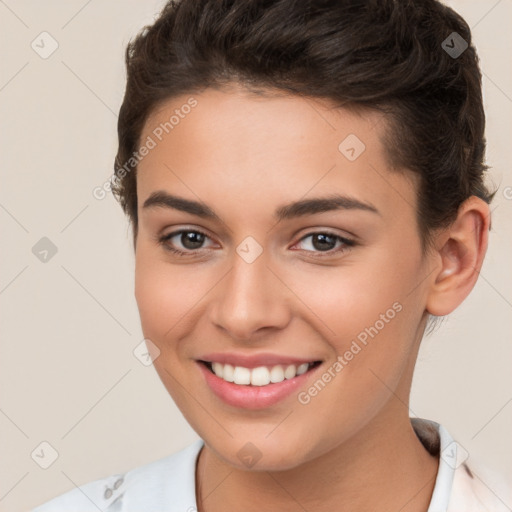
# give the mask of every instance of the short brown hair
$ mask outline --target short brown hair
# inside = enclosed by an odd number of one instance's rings
[[[384,140],[392,167],[409,170],[420,175],[417,218],[424,247],[432,231],[453,221],[462,202],[473,194],[489,203],[494,195],[484,185],[485,122],[478,59],[467,23],[454,11],[435,0],[172,0],[167,3],[154,23],[144,28],[126,48],[127,86],[118,121],[119,146],[115,162],[112,191],[131,221],[135,245],[138,229],[136,179],[136,163],[130,158],[139,147],[141,132],[149,115],[161,102],[180,95],[200,92],[209,87],[219,88],[234,81],[254,91],[276,90],[307,97],[331,100],[334,106],[379,110],[386,113],[388,129]],[[455,47],[456,41],[463,53],[456,55],[445,50]]]

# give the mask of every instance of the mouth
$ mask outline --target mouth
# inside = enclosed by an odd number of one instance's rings
[[[219,352],[205,354],[194,360],[200,372],[205,385],[216,399],[220,399],[225,404],[240,409],[264,410],[283,403],[290,404],[289,400],[302,389],[310,385],[321,370],[325,361],[274,353],[266,352],[250,353]]]
[[[314,369],[322,363],[322,361],[314,361],[298,364],[280,364],[268,366],[259,366],[252,368],[241,366],[235,366],[218,362],[198,360],[200,364],[207,368],[208,371],[225,382],[240,386],[263,387],[275,385],[287,380],[291,380],[297,377],[305,374]]]

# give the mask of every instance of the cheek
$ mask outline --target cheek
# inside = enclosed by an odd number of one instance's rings
[[[336,267],[320,267],[314,271],[289,273],[285,281],[293,283],[293,291],[311,310],[324,327],[323,331],[330,340],[338,340],[342,342],[354,337],[376,323],[379,329],[385,321],[386,328],[394,322],[386,322],[398,317],[397,310],[409,300],[408,295],[413,285],[417,271],[414,267],[414,263],[409,260],[399,264],[391,256],[386,261],[384,253],[381,258],[351,264],[347,259],[347,264]],[[342,343],[339,348],[344,348]]]
[[[325,371],[309,388],[302,390],[299,400],[304,417],[318,411],[318,421],[325,421],[323,428],[334,437],[339,436],[339,425],[344,425],[344,435],[350,436],[375,415],[398,391],[414,356],[415,334],[422,308],[418,297],[410,293],[417,270],[415,260],[407,259],[396,273],[392,262],[397,262],[396,255],[386,258],[383,252],[380,257],[365,264],[330,269],[330,273],[323,271],[315,276],[296,273],[295,278],[297,293],[317,317],[315,323],[332,349],[333,355]],[[322,411],[329,411],[325,418]]]
[[[135,296],[139,312],[143,335],[158,347],[159,353],[152,363],[165,387],[181,411],[187,411],[191,408],[188,395],[179,384],[185,380],[188,368],[182,365],[183,361],[180,352],[186,345],[180,343],[180,336],[193,328],[192,308],[205,292],[204,286],[198,286],[193,272],[187,272],[183,266],[170,265],[163,255],[148,243],[139,240],[136,252],[135,271]]]
[[[373,371],[387,382],[396,383],[408,361],[415,344],[415,334],[424,309],[419,291],[411,294],[421,274],[420,253],[413,253],[404,247],[383,247],[373,250],[370,256],[345,260],[346,264],[336,267],[324,267],[309,273],[296,271],[288,276],[288,281],[294,283],[294,291],[314,314],[315,323],[333,350],[333,363],[338,356],[344,357],[344,377],[351,376],[347,389],[365,382],[364,386],[371,386],[371,380],[376,378],[369,370]]]
[[[180,339],[195,330],[209,291],[219,279],[219,274],[206,265],[204,266],[182,264],[182,265],[171,264],[167,256],[162,250],[153,248],[149,243],[142,242],[137,248],[135,270],[135,295],[144,336],[152,340],[161,350],[169,353],[189,349],[185,344],[180,344]]]
[[[145,336],[153,340],[157,345],[162,343],[167,334],[171,332],[184,314],[190,295],[183,293],[187,274],[177,270],[171,265],[165,263],[162,257],[158,254],[159,250],[149,247],[149,243],[140,240],[136,253],[135,274],[135,296],[139,311],[143,331]]]

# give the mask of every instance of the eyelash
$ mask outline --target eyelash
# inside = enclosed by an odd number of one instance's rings
[[[303,236],[299,241],[300,242],[312,236],[320,234],[326,235],[334,238],[342,242],[344,245],[337,249],[331,249],[327,251],[306,251],[306,252],[315,254],[314,258],[322,258],[331,256],[334,254],[341,254],[358,244],[354,240],[340,236],[332,232],[326,230],[324,231],[319,231],[311,232]],[[203,235],[208,238],[211,238],[205,233],[196,229],[182,229],[165,235],[159,238],[158,241],[165,249],[180,256],[186,257],[194,255],[194,250],[183,251],[169,245],[167,241],[175,236],[184,233],[198,233]],[[196,249],[197,251],[202,249]]]

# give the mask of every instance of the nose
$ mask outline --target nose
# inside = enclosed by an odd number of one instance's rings
[[[282,329],[289,323],[291,316],[290,299],[292,294],[281,280],[276,276],[277,272],[269,267],[263,254],[250,264],[236,254],[234,256],[233,266],[221,282],[215,287],[216,293],[210,312],[212,321],[216,327],[227,332],[231,338],[241,341],[253,341],[264,333]]]

